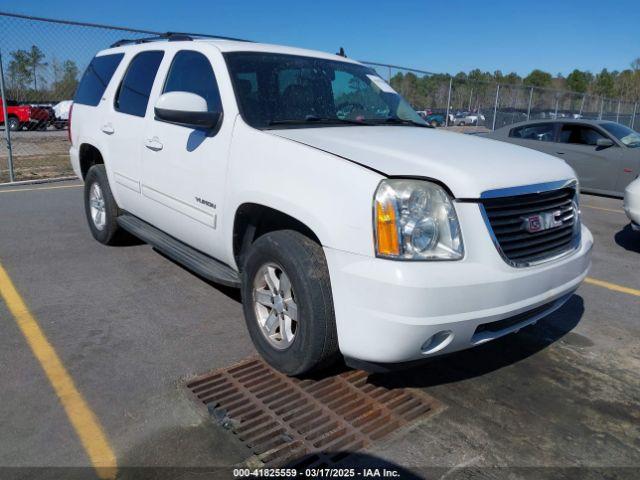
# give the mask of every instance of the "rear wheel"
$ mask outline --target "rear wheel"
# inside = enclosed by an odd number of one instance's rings
[[[328,270],[322,247],[299,232],[288,230],[270,232],[258,238],[251,246],[245,257],[242,282],[242,299],[245,318],[250,335],[257,350],[270,365],[288,375],[298,375],[329,366],[339,358],[333,305]]]
[[[11,131],[18,131],[21,127],[21,125],[19,119],[15,117],[9,117],[8,122],[10,132]]]
[[[120,212],[110,189],[104,165],[100,164],[91,167],[86,175],[84,193],[85,212],[92,235],[99,242],[106,245],[113,245],[118,243],[126,234],[117,223],[117,218]]]

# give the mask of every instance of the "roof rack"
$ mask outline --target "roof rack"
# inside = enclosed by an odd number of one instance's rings
[[[198,38],[207,38],[227,40],[246,42],[251,42],[251,40],[242,39],[217,35],[199,34],[179,32],[167,32],[165,33],[159,33],[158,35],[136,39],[122,39],[117,41],[110,46],[110,48],[133,44],[139,44],[165,40],[168,41],[192,41]]]

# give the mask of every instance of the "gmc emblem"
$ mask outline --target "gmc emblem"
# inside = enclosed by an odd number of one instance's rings
[[[526,217],[523,218],[524,227],[527,232],[534,233],[557,227],[562,226],[563,222],[559,217],[561,216],[562,212],[558,210],[553,212],[544,212]]]

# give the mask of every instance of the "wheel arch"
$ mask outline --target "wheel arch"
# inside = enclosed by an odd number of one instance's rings
[[[322,242],[316,232],[304,222],[281,210],[259,203],[248,202],[239,205],[235,212],[233,223],[233,233],[232,238],[233,256],[240,271],[242,268],[243,254],[250,245],[261,236],[274,231],[287,229],[297,231],[322,246]]]
[[[84,180],[90,168],[94,165],[100,164],[104,164],[104,158],[102,154],[98,148],[92,144],[88,143],[82,143],[79,148],[79,162],[82,179]]]

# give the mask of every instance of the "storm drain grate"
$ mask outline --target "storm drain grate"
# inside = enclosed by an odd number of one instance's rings
[[[216,371],[193,380],[187,386],[195,396],[243,441],[266,466],[326,467],[334,465],[352,452],[376,442],[399,428],[433,412],[437,405],[435,400],[422,392],[404,389],[389,389],[369,383],[369,376],[365,371],[353,370],[319,380],[300,380],[288,377],[276,371],[260,359],[250,359],[234,366]]]

